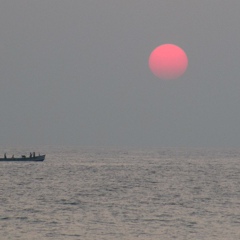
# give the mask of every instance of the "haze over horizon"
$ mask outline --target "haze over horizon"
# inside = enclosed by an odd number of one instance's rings
[[[180,1],[136,0],[127,1],[95,0],[82,1],[48,0],[34,1],[26,0],[16,1],[0,2],[0,107],[1,114],[0,123],[0,144],[5,146],[28,145],[138,146],[167,147],[238,147],[240,142],[240,113],[239,109],[240,99],[240,47],[239,14],[240,1],[234,0],[230,1],[208,0],[199,1],[185,0]],[[173,43],[183,48],[189,58],[189,65],[185,74],[176,80],[163,81],[155,77],[148,68],[148,56],[155,47],[166,43]]]

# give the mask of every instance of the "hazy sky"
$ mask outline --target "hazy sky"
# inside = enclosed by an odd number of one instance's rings
[[[1,0],[0,6],[0,145],[39,145],[146,146],[160,147],[169,146],[219,147],[240,146],[240,138],[240,0],[120,0]],[[167,81],[159,80],[148,70],[148,56],[154,48],[165,43],[173,43],[184,49],[189,59],[188,71],[178,80]]]

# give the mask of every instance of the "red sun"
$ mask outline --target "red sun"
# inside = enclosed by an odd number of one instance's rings
[[[188,59],[186,53],[179,47],[173,44],[165,44],[159,46],[153,50],[149,57],[149,67],[153,74],[159,78],[168,80],[171,79],[175,79],[183,75],[187,68],[188,64]]]

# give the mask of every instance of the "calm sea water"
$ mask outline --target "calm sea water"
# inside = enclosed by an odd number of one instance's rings
[[[73,240],[77,239],[90,240],[103,240],[124,239],[128,240],[169,239],[197,239],[236,240],[240,239],[240,149],[181,149],[169,148],[147,149],[87,148],[46,147],[35,151],[46,152],[47,156],[45,162],[39,163],[0,163],[0,239],[21,239],[25,240],[44,239]],[[8,149],[8,153],[15,153],[15,156],[22,153],[28,153],[30,149],[19,149]]]

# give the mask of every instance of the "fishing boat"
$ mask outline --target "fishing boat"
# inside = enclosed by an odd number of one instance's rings
[[[4,158],[0,158],[0,162],[10,162],[14,161],[18,162],[27,161],[36,162],[40,162],[44,161],[45,157],[45,155],[31,156],[31,155],[28,157],[24,155],[23,155],[20,157],[15,157],[13,156],[8,158],[8,156],[7,158],[5,154]]]

